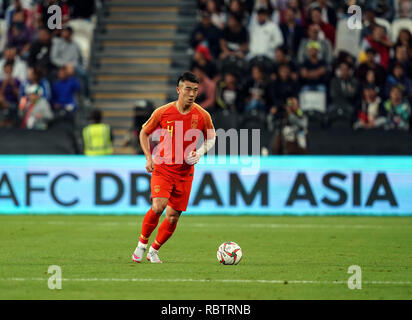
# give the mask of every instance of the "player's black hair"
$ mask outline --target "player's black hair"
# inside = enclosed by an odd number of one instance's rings
[[[199,84],[199,80],[194,73],[190,72],[191,71],[187,71],[180,75],[177,81],[177,86],[179,86],[179,83],[182,81],[188,81],[190,82]]]

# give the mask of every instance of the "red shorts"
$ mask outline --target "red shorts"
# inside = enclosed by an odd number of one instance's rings
[[[193,179],[185,180],[181,179],[177,179],[167,175],[159,173],[154,171],[151,177],[151,198],[161,197],[168,198],[168,205],[172,208],[178,211],[185,211],[187,208],[189,200],[192,183]]]

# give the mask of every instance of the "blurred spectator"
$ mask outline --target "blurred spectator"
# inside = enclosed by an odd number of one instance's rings
[[[48,8],[53,5],[57,5],[61,8],[62,16],[62,25],[66,24],[70,17],[70,11],[68,5],[64,1],[58,0],[45,0],[38,3],[36,9],[36,19],[38,28],[46,28],[53,33],[57,31],[53,28],[49,28],[49,20],[53,15],[55,11],[48,12]]]
[[[346,62],[342,62],[339,67],[337,71],[337,75],[332,79],[330,87],[331,105],[328,111],[329,119],[332,119],[336,116],[343,116],[348,119],[352,119],[354,112],[354,106],[356,102],[358,85],[358,81],[352,76],[352,71],[349,66]]]
[[[29,28],[30,31],[33,31],[35,26],[34,19],[34,12],[29,8],[24,6],[24,1],[20,0],[12,0],[14,1],[10,1],[10,5],[7,8],[5,14],[6,26],[7,30],[9,30],[11,26],[13,21],[14,15],[17,12],[23,12],[23,19],[25,26]]]
[[[385,80],[386,76],[386,72],[384,68],[376,62],[376,50],[372,48],[367,48],[365,54],[365,61],[360,64],[357,69],[355,74],[361,83],[371,82],[367,80],[368,72],[370,78],[370,71],[373,71],[374,77],[374,83],[381,88],[383,87]]]
[[[361,50],[364,51],[369,48],[375,49],[378,59],[377,63],[386,69],[387,69],[389,65],[390,53],[390,49],[393,45],[386,34],[384,28],[379,25],[374,26],[374,27],[371,35],[366,37],[362,42],[361,46]],[[360,62],[364,61],[363,60],[362,55],[362,51],[361,53]]]
[[[295,19],[296,24],[303,27],[306,23],[306,17],[302,2],[301,0],[289,0],[287,6],[287,8],[291,9],[294,13]],[[281,23],[286,23],[286,7],[281,13]]]
[[[57,37],[53,38],[51,49],[51,59],[52,63],[58,67],[61,67],[69,63],[76,67],[82,67],[82,58],[80,49],[77,43],[72,40],[73,29],[67,25],[62,31],[61,37]]]
[[[405,72],[403,67],[400,63],[396,63],[388,76],[386,80],[385,89],[385,96],[388,97],[390,92],[391,87],[395,86],[402,87],[406,93],[408,99],[412,98],[412,80],[405,75]]]
[[[380,84],[378,80],[377,81],[376,71],[372,69],[369,69],[366,74],[366,76],[365,80],[362,84],[362,87],[372,86],[376,87],[376,90],[381,97],[383,98],[384,96],[384,86]]]
[[[137,100],[135,106],[133,110],[133,117],[132,124],[128,132],[124,137],[123,141],[121,143],[123,147],[130,146],[135,150],[136,154],[143,154],[143,152],[140,144],[139,137],[140,131],[143,125],[147,120],[147,115],[151,114],[154,110],[152,101],[146,100]],[[153,137],[150,139],[151,149],[152,151],[157,141],[153,141]]]
[[[239,18],[231,14],[228,19],[228,24],[223,31],[222,37],[220,40],[220,46],[221,50],[220,59],[224,59],[230,56],[236,56],[240,58],[244,58],[246,53],[248,49],[248,33],[244,26],[241,25]]]
[[[86,19],[90,19],[91,17],[95,12],[95,1],[93,0],[67,0],[67,4],[69,7],[71,18]]]
[[[391,59],[390,69],[394,69],[393,68],[395,64],[400,64],[404,70],[407,77],[412,79],[412,60],[408,57],[407,48],[406,46],[399,46],[395,47],[395,56]]]
[[[218,74],[216,65],[213,61],[209,50],[205,45],[199,44],[196,48],[192,60],[190,69],[192,69],[194,65],[198,65],[202,68],[209,78],[215,80]]]
[[[226,15],[223,11],[222,13],[221,7],[216,0],[207,0],[206,5],[206,10],[210,13],[211,17],[211,21],[213,25],[220,29],[223,29],[225,25],[226,21]]]
[[[210,111],[215,108],[216,92],[216,86],[215,82],[210,79],[207,75],[205,71],[202,67],[198,65],[193,65],[192,72],[196,75],[199,80],[198,92],[196,100],[196,103],[200,104],[204,108]]]
[[[206,9],[206,4],[208,0],[197,0],[197,6],[198,10],[203,11],[207,10]]]
[[[12,73],[13,73],[13,62],[6,62],[3,67],[4,71],[5,78],[0,81],[0,108],[2,109],[3,113],[8,120],[13,120],[16,118],[19,93],[19,89],[21,84],[19,80],[13,77]]]
[[[196,26],[193,30],[190,37],[190,44],[193,49],[197,48],[198,45],[205,42],[211,53],[213,58],[217,58],[219,54],[220,50],[220,43],[219,43],[221,35],[220,30],[216,26],[212,24],[211,19],[211,14],[207,11],[203,11],[201,15],[201,21]]]
[[[319,26],[325,37],[325,38],[329,40],[333,48],[335,44],[335,27],[331,24],[324,21],[322,16],[321,9],[318,7],[314,7],[314,8],[310,10],[309,24],[312,23],[319,25]]]
[[[282,11],[288,6],[289,0],[272,0],[270,1],[273,6],[276,10]]]
[[[296,57],[299,47],[300,41],[304,38],[305,34],[304,28],[300,25],[297,22],[295,11],[292,8],[288,7],[284,11],[284,23],[280,24],[280,29],[282,33],[284,41],[284,45],[287,49],[287,54],[293,56],[291,57]]]
[[[377,22],[376,17],[376,13],[372,5],[366,5],[365,12],[363,18],[363,24],[361,32],[361,39],[360,37],[361,43],[367,36],[371,36],[376,25],[377,26],[382,25]],[[384,29],[387,34],[391,30]]]
[[[38,129],[43,130],[47,129],[49,121],[53,119],[53,114],[51,110],[50,106],[47,100],[42,97],[42,90],[40,86],[36,85],[33,85],[26,89],[27,95],[22,98],[19,103],[19,114],[21,121],[20,128],[31,129]]]
[[[107,124],[102,123],[103,116],[101,110],[97,109],[93,109],[89,117],[90,124],[84,128],[82,132],[84,145],[84,154],[90,156],[109,155],[113,153],[113,135],[111,127]]]
[[[250,16],[251,12],[252,13],[254,5],[254,0],[241,0],[241,1],[243,5],[243,7],[249,16]]]
[[[402,19],[406,18],[408,19],[412,19],[412,4],[410,0],[398,0],[398,5],[394,7],[397,9],[395,13],[395,19]]]
[[[13,77],[18,79],[20,82],[24,82],[26,78],[27,74],[27,65],[17,54],[17,50],[15,47],[11,46],[6,48],[4,52],[3,59],[0,60],[0,80],[4,78],[4,74],[3,69],[5,62],[9,62],[13,63]]]
[[[356,64],[356,59],[353,55],[348,52],[344,50],[339,50],[337,56],[335,57],[332,65],[332,69],[335,70],[339,67],[342,62],[346,62],[351,68],[354,68]]]
[[[408,54],[410,59],[412,59],[412,37],[411,32],[407,29],[401,29],[399,32],[395,45],[395,47],[401,46],[405,46],[407,49],[407,54]]]
[[[387,120],[381,115],[380,105],[381,107],[381,99],[378,94],[380,89],[372,85],[370,86],[366,86],[363,90],[361,102],[358,107],[357,112],[357,119],[353,126],[355,130],[360,128],[369,129],[381,127]]]
[[[216,88],[216,105],[218,109],[227,110],[234,112],[242,112],[241,98],[242,100],[241,93],[241,89],[237,78],[235,74],[230,72],[226,72],[223,77],[223,80],[219,81]]]
[[[276,79],[278,74],[279,74],[279,69],[278,71],[279,66],[284,64],[288,65],[289,69],[290,69],[291,77],[293,80],[297,81],[299,77],[298,74],[298,69],[295,63],[291,60],[289,55],[287,55],[286,49],[283,47],[278,47],[275,51],[275,62],[273,70],[271,74],[271,78],[274,80]]]
[[[257,24],[253,24],[249,29],[249,36],[250,38],[248,59],[252,59],[253,57],[262,55],[274,60],[274,49],[279,46],[283,45],[283,36],[279,28],[276,24],[269,20],[267,8],[260,8],[257,12]]]
[[[319,35],[320,31],[320,25],[312,23],[308,27],[308,37],[303,39],[300,43],[298,54],[298,63],[302,64],[307,58],[307,46],[308,42],[313,41],[317,41],[320,46],[319,53],[320,59],[325,61],[328,66],[332,64],[332,49],[330,41],[327,39],[321,39]]]
[[[329,2],[328,0],[318,0],[313,2],[312,2],[310,6],[309,7],[309,11],[314,10],[312,9],[318,8],[321,15],[321,20],[328,24],[331,24],[336,29],[337,21],[336,8],[332,7]]]
[[[59,68],[58,75],[58,80],[55,81],[52,86],[52,105],[53,109],[59,116],[71,118],[71,117],[77,109],[77,104],[75,96],[81,87],[79,83],[74,75],[74,71],[72,67],[68,66],[64,66]]]
[[[269,86],[269,101],[271,102],[271,106],[270,113],[274,115],[280,112],[280,110],[285,103],[287,98],[296,94],[299,90],[299,84],[297,80],[293,78],[291,70],[289,64],[280,64],[277,69],[277,76],[276,80],[272,82]]]
[[[384,102],[383,105],[384,114],[386,118],[385,129],[392,129],[409,130],[410,126],[410,118],[411,110],[410,105],[403,95],[403,89],[397,86],[393,86],[390,91],[390,95],[389,99]]]
[[[39,66],[48,72],[51,72],[53,66],[51,62],[50,56],[51,48],[51,36],[49,30],[46,28],[41,28],[38,33],[37,40],[31,45],[29,54],[28,58],[28,62],[29,66],[35,66],[35,65]]]
[[[394,10],[394,1],[397,1],[395,0],[367,0],[368,4],[376,13],[378,17],[383,18],[391,22],[393,19],[395,13]]]
[[[32,40],[32,32],[24,23],[24,15],[23,11],[16,11],[13,16],[11,25],[8,31],[7,36],[8,40],[7,42],[7,46],[11,46],[16,47],[18,54],[23,58],[27,58],[28,56]]]
[[[50,57],[52,62],[55,66],[60,67],[70,65],[74,68],[76,76],[81,79],[84,92],[83,92],[86,97],[89,97],[89,79],[88,74],[84,67],[82,63],[82,58],[80,49],[77,43],[72,40],[73,29],[69,26],[67,26],[62,29],[61,38],[55,37],[52,42]]]
[[[245,86],[247,91],[245,95],[244,104],[244,111],[249,112],[247,111],[255,110],[265,112],[267,108],[268,104],[268,83],[264,71],[260,65],[257,64],[252,66],[251,73],[251,78],[247,81]]]
[[[245,6],[246,4],[240,0],[230,0],[229,3],[228,8],[228,12],[229,14],[233,14],[239,17],[242,22],[242,23],[244,26],[247,22],[247,14]]]
[[[268,11],[269,19],[274,23],[279,26],[280,20],[280,12],[274,8],[272,4],[273,0],[255,0],[253,7],[253,9],[250,16],[248,25],[249,29],[254,27],[253,26],[258,23],[258,16],[257,18],[258,13],[257,13],[259,9],[264,8]]]
[[[22,84],[20,88],[19,96],[21,97],[28,94],[26,92],[27,88],[34,84],[39,85],[42,89],[42,97],[49,101],[51,100],[51,89],[50,84],[46,77],[45,77],[43,72],[41,68],[36,66],[37,67],[30,67],[28,68],[27,79]]]
[[[307,117],[300,108],[298,99],[294,96],[287,98],[286,107],[285,106],[286,112],[284,122],[285,122],[281,130],[277,130],[274,136],[273,147],[273,153],[278,154],[303,154],[307,153],[307,145],[308,121]]]
[[[309,90],[314,91],[319,91],[326,92],[326,84],[327,68],[326,63],[318,58],[318,53],[320,49],[320,44],[316,41],[311,41],[307,43],[308,57],[302,65],[301,64],[300,74],[303,81],[303,85],[301,89],[303,91]]]

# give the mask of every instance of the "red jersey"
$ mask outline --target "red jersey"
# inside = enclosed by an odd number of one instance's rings
[[[202,135],[204,140],[213,138],[214,134],[214,127],[209,113],[198,104],[194,103],[188,113],[183,114],[176,108],[176,101],[167,104],[156,109],[152,114],[148,121],[142,126],[142,130],[149,135],[159,129],[161,135],[159,143],[154,150],[154,171],[174,176],[178,176],[179,179],[193,179],[194,166],[186,163],[184,159],[191,151],[195,151],[198,143],[199,136]],[[207,136],[208,130],[213,130],[213,136]]]

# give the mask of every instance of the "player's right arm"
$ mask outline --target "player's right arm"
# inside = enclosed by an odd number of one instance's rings
[[[140,132],[139,138],[141,147],[144,154],[146,158],[146,164],[145,168],[149,173],[153,171],[154,167],[154,162],[151,154],[149,137],[154,130],[160,126],[161,115],[161,111],[157,108],[152,114],[148,121],[144,123]]]
[[[154,168],[154,162],[151,154],[150,149],[149,135],[143,130],[141,130],[139,137],[142,150],[146,158],[146,165],[145,167],[148,173],[152,172]]]

